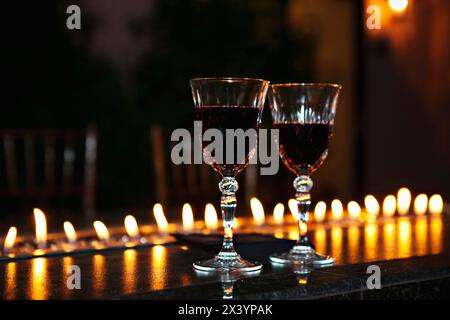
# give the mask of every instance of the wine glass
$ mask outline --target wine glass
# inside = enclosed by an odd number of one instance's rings
[[[307,231],[308,213],[311,202],[310,191],[313,186],[313,182],[310,175],[318,169],[327,157],[329,141],[331,137],[339,94],[342,85],[332,84],[302,83],[272,84],[269,91],[269,100],[273,121],[273,127],[279,130],[278,143],[280,157],[287,168],[296,175],[293,185],[296,191],[295,197],[298,207],[297,217],[299,229],[299,237],[293,248],[288,252],[275,254],[270,257],[271,261],[278,263],[303,264],[312,264],[318,266],[332,265],[335,261],[331,256],[327,256],[317,253],[312,247],[306,235]]]
[[[223,177],[218,186],[222,194],[220,203],[224,230],[224,235],[222,249],[213,259],[195,262],[193,266],[198,270],[207,271],[224,271],[237,270],[245,272],[255,271],[261,269],[262,265],[258,262],[244,260],[236,252],[233,245],[233,224],[237,202],[236,195],[238,188],[238,183],[235,178],[238,172],[242,171],[248,164],[251,156],[255,153],[257,140],[257,132],[269,83],[265,80],[245,78],[199,78],[190,81],[196,112],[196,119],[202,122],[202,151],[204,161]],[[229,134],[231,130],[242,138],[242,133],[246,131],[247,139],[240,139],[243,144],[235,143],[235,137]],[[208,134],[215,131],[216,135],[215,139],[207,139]],[[221,141],[222,145],[217,145],[216,138]]]

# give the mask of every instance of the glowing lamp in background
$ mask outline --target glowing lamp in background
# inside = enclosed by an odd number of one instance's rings
[[[3,249],[5,253],[7,253],[13,249],[15,242],[17,234],[17,228],[13,226],[14,227],[10,227],[10,228],[8,231],[6,238],[5,237],[4,247]]]
[[[194,228],[194,219],[193,212],[192,208],[189,203],[185,203],[183,206],[182,211],[182,216],[183,230],[187,232],[192,232]]]
[[[254,223],[259,226],[263,225],[265,221],[265,216],[264,209],[261,202],[256,198],[254,197],[250,199],[250,205],[253,217]]]
[[[409,189],[403,187],[398,190],[397,197],[397,211],[400,215],[404,215],[408,213],[409,211],[410,206],[411,202],[411,193]]]
[[[211,231],[213,231],[217,230],[218,226],[218,219],[216,210],[214,206],[210,203],[207,203],[205,207],[205,224],[207,229]]]
[[[355,201],[350,201],[347,205],[347,210],[348,212],[350,217],[354,219],[358,219],[360,217],[361,213],[361,208],[359,204]]]
[[[431,214],[433,214],[437,215],[442,214],[443,210],[443,199],[441,195],[437,194],[433,195],[432,195],[429,200],[429,210]]]
[[[414,203],[414,211],[416,215],[423,215],[426,213],[428,204],[428,198],[426,194],[420,194],[415,198]]]
[[[109,232],[106,226],[103,222],[99,221],[95,221],[93,224],[94,228],[99,239],[99,240],[104,241],[108,241],[110,237]]]
[[[408,0],[389,0],[389,6],[391,9],[393,11],[397,13],[403,13],[407,8],[408,4]]]
[[[331,211],[333,220],[341,220],[343,217],[343,206],[341,201],[337,199],[336,199],[332,201],[331,206]]]
[[[273,213],[273,219],[275,224],[280,225],[283,223],[284,210],[284,206],[282,203],[278,203],[274,208]]]
[[[317,222],[322,222],[325,220],[326,216],[326,211],[327,207],[325,202],[321,201],[319,201],[316,205],[314,211],[314,220]]]
[[[166,218],[164,214],[163,208],[161,204],[157,203],[158,204],[155,204],[153,208],[153,212],[155,219],[156,220],[158,229],[160,233],[167,233],[168,231],[168,223]]]
[[[69,243],[75,243],[77,240],[77,235],[74,227],[71,222],[67,221],[65,221],[63,225],[64,231],[66,236]]]
[[[391,217],[395,214],[396,208],[396,199],[394,195],[390,195],[386,196],[383,202],[382,212],[385,217]]]
[[[124,223],[125,229],[129,237],[133,239],[136,238],[138,238],[140,234],[138,225],[136,220],[134,216],[130,215],[127,215],[124,220]]]
[[[36,232],[36,242],[39,249],[45,248],[47,244],[47,225],[45,215],[41,209],[35,208],[34,211],[35,224]]]

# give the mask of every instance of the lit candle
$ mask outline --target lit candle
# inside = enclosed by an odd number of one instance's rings
[[[427,209],[428,202],[428,198],[426,194],[420,194],[415,198],[414,205],[414,211],[416,215],[423,215],[426,213]]]
[[[4,246],[4,253],[6,254],[12,250],[14,246],[17,234],[17,228],[13,226],[9,228],[7,235],[5,239]]]
[[[347,210],[349,214],[349,216],[353,219],[357,219],[360,217],[361,213],[361,208],[359,204],[355,201],[350,201],[347,205]]]
[[[125,229],[128,235],[131,239],[135,239],[139,238],[140,232],[139,233],[139,228],[136,220],[134,216],[130,215],[127,215],[124,220],[124,223]]]
[[[322,201],[319,201],[316,205],[314,211],[314,220],[317,222],[322,222],[325,220],[326,214],[326,203]]]
[[[341,201],[337,199],[334,199],[331,204],[331,208],[332,216],[333,220],[341,220],[343,217],[343,206]]]
[[[256,198],[255,197],[251,198],[250,203],[250,204],[254,222],[257,226],[260,226],[264,224],[265,220],[265,216],[264,209],[261,202]]]
[[[275,224],[280,225],[283,223],[284,210],[284,206],[282,203],[278,203],[274,208],[273,213],[273,219]]]
[[[376,218],[379,213],[380,209],[379,203],[378,202],[375,197],[371,195],[367,195],[364,200],[365,206],[367,213],[367,221],[369,222],[373,222]]]
[[[207,230],[212,231],[216,231],[218,227],[218,219],[216,210],[214,206],[210,203],[207,203],[205,207],[205,223]]]
[[[47,245],[47,225],[45,215],[42,210],[38,209],[39,208],[34,208],[34,214],[36,230],[36,242],[39,249],[45,248]]]
[[[432,195],[429,200],[429,209],[430,213],[437,215],[441,214],[443,211],[443,199],[441,195],[437,194],[433,195]]]
[[[166,218],[164,214],[163,208],[161,204],[158,203],[154,205],[153,210],[154,216],[157,223],[157,226],[160,233],[164,234],[168,232],[168,223]]]
[[[394,195],[389,195],[387,196],[386,196],[383,202],[383,209],[382,209],[384,217],[391,217],[395,214],[396,208],[396,199]]]
[[[93,224],[95,230],[99,239],[102,241],[106,242],[108,241],[110,237],[109,232],[106,226],[103,222],[99,221],[95,221]]]
[[[182,214],[183,230],[187,232],[192,232],[194,228],[194,221],[193,212],[192,208],[189,203],[185,203],[183,206],[182,210]]]
[[[411,193],[408,188],[402,187],[404,188],[400,188],[397,194],[397,210],[399,214],[400,215],[404,215],[408,213],[409,211],[410,206],[411,202]]]
[[[63,225],[64,230],[68,241],[70,243],[74,243],[77,241],[77,237],[76,232],[73,225],[69,221],[65,221]]]

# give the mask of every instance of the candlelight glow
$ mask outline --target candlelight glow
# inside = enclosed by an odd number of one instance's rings
[[[429,209],[430,213],[435,214],[441,214],[443,211],[443,199],[441,195],[437,194],[433,195],[432,195],[429,200]]]
[[[314,211],[314,218],[316,222],[322,222],[325,220],[326,214],[326,203],[322,201],[319,201],[316,205]]]
[[[288,206],[291,213],[295,220],[298,220],[298,204],[296,200],[294,199],[290,199],[288,202]]]
[[[332,201],[331,206],[332,218],[335,220],[341,220],[343,217],[343,206],[341,201],[337,199],[336,199]]]
[[[375,217],[379,214],[380,208],[379,204],[375,197],[371,195],[367,195],[364,200],[365,207],[367,212],[371,217]]]
[[[426,194],[420,194],[415,198],[414,205],[414,210],[415,214],[420,215],[426,214],[428,202],[428,198]]]
[[[130,238],[135,238],[139,237],[139,228],[136,220],[134,216],[130,215],[127,215],[124,220],[125,229]]]
[[[347,209],[350,217],[356,219],[360,217],[361,213],[361,208],[359,204],[355,201],[350,201],[347,205]]]
[[[5,239],[4,246],[4,251],[7,252],[11,250],[14,246],[17,234],[17,228],[15,227],[10,227],[10,228]]]
[[[284,206],[282,203],[278,203],[274,208],[273,213],[273,217],[275,224],[277,224],[279,225],[283,223],[284,210]]]
[[[395,214],[396,208],[396,199],[394,195],[390,195],[386,196],[383,202],[383,208],[382,206],[383,215],[386,217],[391,217]]]
[[[265,216],[264,209],[261,202],[256,198],[254,197],[250,199],[250,204],[253,217],[254,223],[259,226],[264,224],[265,220]]]
[[[39,247],[41,248],[46,246],[47,240],[47,225],[45,216],[42,210],[38,209],[39,208],[34,208],[34,214],[36,229],[36,241]]]
[[[189,203],[185,203],[183,206],[182,211],[182,219],[183,227],[184,231],[191,232],[194,228],[194,221],[193,212],[192,208]]]
[[[408,5],[408,0],[389,0],[389,5],[391,9],[395,12],[400,13],[406,10],[406,9]]]
[[[206,228],[209,230],[217,230],[218,226],[218,219],[216,210],[214,206],[211,203],[207,203],[205,207],[205,220]]]
[[[406,188],[400,188],[397,194],[397,210],[400,215],[408,214],[410,206],[411,202],[411,192]]]
[[[99,239],[102,241],[108,241],[110,236],[109,233],[109,232],[106,226],[103,222],[99,221],[95,221],[93,224],[95,230]]]
[[[67,238],[70,243],[72,243],[76,242],[77,238],[77,235],[75,230],[73,226],[69,221],[65,221],[63,225],[64,230]]]
[[[168,231],[168,223],[163,211],[163,208],[161,204],[158,203],[154,205],[153,210],[154,216],[156,220],[159,232],[162,233],[167,233]]]

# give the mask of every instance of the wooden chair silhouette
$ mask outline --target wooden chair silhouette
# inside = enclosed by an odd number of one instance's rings
[[[10,204],[14,202],[19,203],[20,210],[29,210],[31,205],[38,203],[46,203],[50,199],[57,199],[76,198],[85,216],[90,216],[94,214],[96,185],[97,136],[96,127],[91,125],[83,129],[57,130],[0,129],[0,141],[3,145],[0,151],[0,201],[6,201]]]

